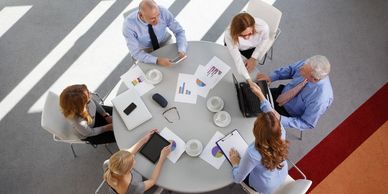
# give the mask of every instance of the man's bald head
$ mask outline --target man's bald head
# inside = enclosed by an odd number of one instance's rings
[[[145,22],[152,25],[156,25],[158,23],[160,14],[158,6],[153,0],[142,0],[139,5],[139,14],[141,19]]]

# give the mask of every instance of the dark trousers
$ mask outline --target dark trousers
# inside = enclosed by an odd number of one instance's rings
[[[94,145],[110,143],[116,142],[113,131],[109,131],[95,136],[91,136],[84,139],[82,140],[90,142],[90,144]],[[95,119],[95,123],[93,127],[98,127],[103,126],[108,124],[103,116],[98,113],[96,113]],[[103,106],[104,110],[110,114],[111,116],[112,114],[112,107],[107,106]]]
[[[289,113],[287,112],[283,106],[279,106],[279,105],[276,101],[276,100],[278,97],[282,92],[285,86],[283,85],[279,85],[278,88],[270,88],[271,93],[274,103],[274,107],[277,112],[281,115],[285,116],[290,117]]]
[[[244,50],[239,50],[241,54],[242,55],[248,59],[250,59],[253,53],[256,48],[250,48],[252,49]],[[224,41],[224,46],[227,46],[225,42]]]
[[[245,184],[255,191],[256,191],[249,183],[249,178],[250,174],[247,175],[247,176],[243,181]]]

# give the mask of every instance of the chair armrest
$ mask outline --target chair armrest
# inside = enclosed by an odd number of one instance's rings
[[[295,168],[303,177],[305,180],[307,179],[305,175],[293,162],[288,159],[286,160],[291,163]]]

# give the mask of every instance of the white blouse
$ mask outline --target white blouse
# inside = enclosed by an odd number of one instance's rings
[[[247,50],[252,48],[256,48],[255,49],[251,57],[260,60],[264,54],[263,50],[268,43],[269,37],[269,28],[267,23],[263,20],[259,18],[255,18],[255,25],[256,33],[252,35],[246,40],[242,37],[238,37],[239,43],[234,44],[230,33],[230,26],[226,29],[225,33],[225,37],[224,39],[226,44],[233,59],[239,74],[243,76],[246,79],[251,79],[249,74],[246,68],[242,57],[239,50]]]

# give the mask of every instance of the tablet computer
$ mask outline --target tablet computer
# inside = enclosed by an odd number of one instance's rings
[[[169,141],[162,137],[159,133],[155,132],[156,133],[153,133],[148,141],[144,144],[140,150],[140,153],[149,160],[155,164],[158,160],[159,159],[161,150],[166,146],[167,146],[171,143]]]

